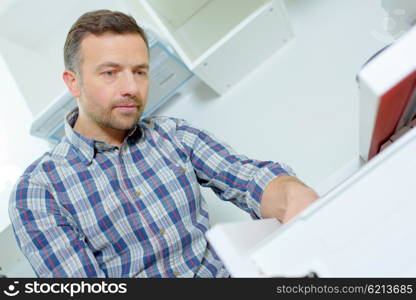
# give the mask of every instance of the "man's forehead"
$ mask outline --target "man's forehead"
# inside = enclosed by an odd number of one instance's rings
[[[147,47],[142,37],[137,33],[118,34],[108,32],[110,33],[99,34],[101,35],[89,34],[85,36],[81,43],[80,52],[83,61],[87,56],[89,61],[91,60],[101,64],[106,62],[121,65],[127,61],[132,60],[130,64],[148,64],[149,55]]]
[[[81,41],[81,47],[86,45],[89,44],[94,44],[98,43],[103,44],[108,44],[108,46],[117,46],[117,43],[114,42],[114,40],[129,40],[133,42],[137,42],[137,46],[138,45],[146,47],[146,44],[142,36],[138,33],[122,33],[122,34],[111,32],[106,32],[101,34],[97,34],[89,33],[85,34]]]
[[[96,67],[97,70],[111,67],[114,68],[118,68],[127,67],[121,63],[113,61],[106,61],[101,63]],[[131,66],[131,67],[143,69],[149,69],[149,64],[145,62],[143,63],[137,63]]]

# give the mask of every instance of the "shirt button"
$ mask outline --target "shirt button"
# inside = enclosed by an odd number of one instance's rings
[[[139,190],[137,190],[136,193],[137,196],[141,196],[141,191]]]
[[[161,235],[163,235],[167,232],[163,229],[161,229],[160,232]]]
[[[174,270],[173,275],[178,276],[180,275],[180,273],[176,271],[175,272]]]

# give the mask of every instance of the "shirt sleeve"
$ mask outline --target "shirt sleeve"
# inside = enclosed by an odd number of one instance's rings
[[[23,176],[15,186],[10,198],[9,207],[9,213],[16,239],[21,250],[28,260],[38,277],[105,277],[105,273],[101,269],[91,250],[86,243],[84,235],[80,232],[69,222],[67,217],[62,213],[58,204],[48,189],[39,184],[31,182],[28,178]]]
[[[275,178],[282,175],[288,175],[295,176],[293,170],[288,166],[283,163],[279,163],[271,161],[263,161],[252,159],[237,153],[227,144],[221,141],[209,132],[192,127],[185,120],[177,120],[177,134],[188,155],[189,155],[199,182],[202,186],[211,188],[221,199],[231,202],[251,215],[255,219],[260,218],[260,203],[264,190],[270,181]]]

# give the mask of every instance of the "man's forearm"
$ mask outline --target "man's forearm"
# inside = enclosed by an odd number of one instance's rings
[[[261,202],[261,214],[262,218],[276,218],[283,223],[287,222],[312,203],[318,199],[318,196],[314,190],[307,186],[295,177],[287,175],[282,175],[272,180],[267,186],[263,194]]]

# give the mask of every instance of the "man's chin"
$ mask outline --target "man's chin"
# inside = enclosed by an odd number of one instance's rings
[[[111,125],[112,128],[117,130],[121,130],[125,131],[133,129],[137,124],[140,119],[141,114],[140,113],[139,117],[135,118],[135,119],[128,122],[115,122],[112,124]]]

